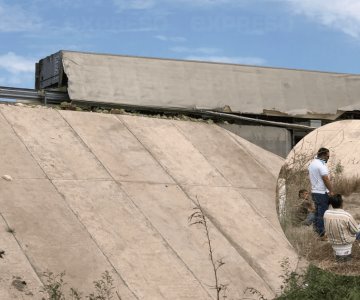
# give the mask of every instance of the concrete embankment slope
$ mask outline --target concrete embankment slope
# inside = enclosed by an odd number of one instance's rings
[[[106,269],[113,276],[116,289],[123,299],[215,299],[215,292],[211,287],[214,281],[203,228],[188,225],[188,219],[197,198],[210,221],[209,226],[216,259],[222,258],[225,264],[219,271],[221,281],[228,284],[229,298],[241,298],[246,287],[254,287],[269,298],[273,297],[281,285],[281,262],[288,257],[291,267],[296,267],[297,257],[281,230],[276,214],[274,195],[277,175],[283,160],[255,146],[216,125],[199,122],[168,120],[126,115],[113,115],[0,105],[0,175],[10,175],[12,180],[0,179],[1,247],[6,253],[1,260],[0,299],[39,299],[38,292],[45,280],[43,273],[48,270],[57,273],[66,271],[65,280],[69,285],[87,293],[93,289],[93,283]]]

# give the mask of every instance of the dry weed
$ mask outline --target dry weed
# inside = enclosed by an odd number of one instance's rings
[[[311,226],[301,226],[297,227],[293,226],[289,226],[286,232],[286,236],[297,252],[297,253],[308,260],[312,253],[319,243],[317,235]]]
[[[360,178],[358,177],[349,178],[341,176],[339,176],[335,178],[333,182],[335,194],[336,192],[345,196],[349,196],[354,193],[360,192]]]

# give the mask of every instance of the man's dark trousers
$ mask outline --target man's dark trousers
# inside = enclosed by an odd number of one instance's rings
[[[315,229],[319,236],[323,236],[325,232],[324,224],[324,220],[323,217],[325,212],[328,208],[329,204],[329,197],[327,193],[323,194],[317,193],[312,193],[312,198],[315,204]]]

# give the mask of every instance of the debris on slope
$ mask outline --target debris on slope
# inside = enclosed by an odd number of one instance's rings
[[[14,179],[9,175],[3,175],[1,178],[7,181],[11,181]]]

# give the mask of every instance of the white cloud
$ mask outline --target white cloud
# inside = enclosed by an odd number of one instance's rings
[[[213,62],[226,63],[238,64],[253,65],[264,65],[266,62],[266,60],[258,57],[238,57],[218,56],[188,56],[183,59],[189,60]]]
[[[33,74],[35,70],[35,61],[17,55],[12,52],[8,52],[7,54],[1,55],[0,56],[0,70],[2,69],[8,72],[13,74],[26,73],[31,73]]]
[[[171,51],[179,53],[187,54],[184,59],[188,60],[203,61],[213,62],[228,63],[238,64],[255,65],[263,65],[267,62],[263,59],[258,57],[243,57],[235,56],[237,57],[226,56],[222,56],[218,54],[222,52],[222,49],[209,47],[201,47],[195,48],[187,47],[183,47],[177,46],[179,47],[174,47],[170,48]]]
[[[0,55],[0,85],[7,86],[17,86],[27,88],[33,88],[34,84],[35,60],[33,60],[17,55],[12,52],[5,53],[7,54]]]
[[[170,51],[181,53],[197,53],[209,55],[214,54],[221,52],[221,50],[217,48],[203,47],[196,48],[182,47],[173,47],[169,49],[172,50]]]
[[[175,36],[171,37],[162,35],[158,35],[154,36],[155,38],[160,40],[162,41],[179,42],[185,42],[188,40],[184,37]]]
[[[9,5],[5,4],[0,0],[0,32],[26,32],[35,30],[41,28],[41,23],[39,19],[31,15],[20,6],[16,5]]]
[[[358,38],[360,37],[360,0],[282,0],[289,4],[294,14],[300,14],[304,15],[313,21],[320,23],[324,25],[341,31],[353,37]]]

